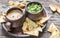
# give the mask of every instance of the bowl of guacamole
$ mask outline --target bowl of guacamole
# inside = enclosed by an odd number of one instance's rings
[[[43,13],[43,8],[41,3],[37,2],[31,2],[27,4],[26,9],[26,13],[28,13],[28,17],[32,19],[33,20],[40,20],[40,17]]]
[[[28,6],[27,8],[30,13],[35,14],[39,13],[42,9],[42,6],[36,3],[33,3],[29,5]]]

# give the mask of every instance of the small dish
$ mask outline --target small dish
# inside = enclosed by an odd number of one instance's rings
[[[41,14],[43,16],[43,11],[45,11],[43,10],[43,6],[41,5],[41,3],[38,2],[31,2],[27,4],[27,6],[26,6],[26,12],[28,15],[29,18],[33,20],[40,20],[41,18],[40,17],[41,17]],[[38,11],[37,12],[30,12],[29,9],[28,9],[29,7],[28,7],[29,5],[32,5],[32,6],[30,6],[30,7],[35,8],[34,6],[37,6],[35,10],[37,9]],[[37,4],[33,6],[32,4]],[[38,8],[38,6],[40,7]],[[30,9],[32,10],[31,8]],[[38,8],[38,9],[37,8]],[[39,10],[38,9],[39,9]],[[33,11],[34,11],[34,10]]]
[[[10,8],[7,12],[6,17],[7,21],[13,22],[11,23],[13,24],[12,27],[15,28],[23,25],[21,24],[23,23],[26,16],[24,12],[23,14],[23,12],[20,8],[14,7],[12,8]]]

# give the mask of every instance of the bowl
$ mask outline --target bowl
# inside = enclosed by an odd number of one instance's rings
[[[42,4],[38,2],[31,2],[26,5],[26,9],[25,10],[28,15],[27,15],[30,19],[35,20],[40,20],[41,18],[39,17],[43,16],[43,10],[44,12]],[[28,11],[28,6],[32,4],[36,4],[41,6],[41,10],[39,12],[33,13]]]
[[[15,7],[9,9],[7,12],[7,14],[6,14],[6,19],[7,19],[7,21],[9,21],[12,22],[13,25],[12,25],[13,28],[16,28],[20,26],[21,27],[26,17],[26,14],[23,12],[22,9]],[[15,17],[16,19],[13,18],[11,19],[9,18],[9,16],[7,15],[12,14],[10,13],[11,11],[15,12],[16,11],[17,12],[18,9],[19,13],[21,13],[22,16],[18,15],[21,16],[18,19]],[[16,14],[15,16],[17,15],[17,13]],[[11,15],[10,16],[11,17]],[[13,10],[14,10],[14,11]],[[13,19],[13,20],[12,20]]]

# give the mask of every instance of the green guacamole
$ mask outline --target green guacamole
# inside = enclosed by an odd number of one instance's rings
[[[41,11],[42,7],[43,6],[33,3],[29,5],[28,6],[28,11],[31,13],[35,14]]]

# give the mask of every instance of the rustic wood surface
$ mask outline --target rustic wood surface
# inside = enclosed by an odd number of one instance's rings
[[[55,13],[53,14],[48,5],[51,4],[53,4],[60,5],[60,1],[58,0],[29,0],[32,1],[37,1],[42,3],[44,8],[45,8],[46,11],[48,15],[52,15],[52,16],[49,20],[46,27],[44,32],[42,33],[40,37],[33,37],[36,38],[49,38],[51,34],[48,32],[47,31],[48,28],[51,23],[54,23],[59,30],[60,30],[60,15],[57,13]],[[14,37],[10,37],[5,34],[2,29],[2,26],[0,24],[0,38],[12,38]],[[3,5],[7,4],[7,0],[0,0],[0,12],[4,10],[2,7],[2,5]],[[31,37],[26,37],[29,38],[33,38]],[[14,0],[12,0],[14,1],[16,0]],[[18,1],[20,0],[17,0]]]

